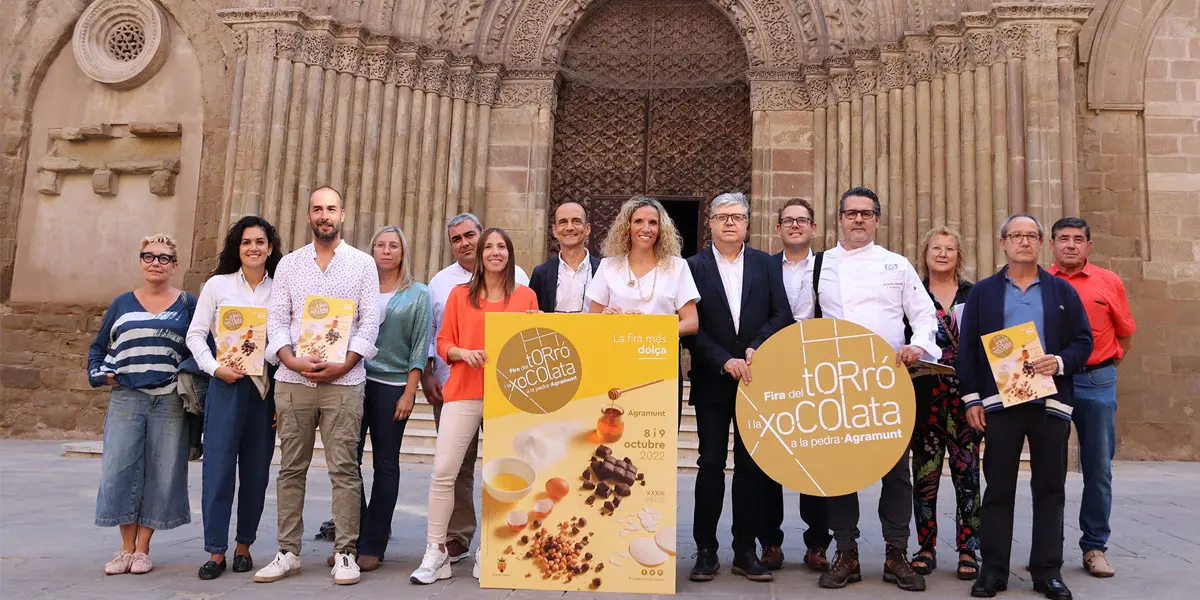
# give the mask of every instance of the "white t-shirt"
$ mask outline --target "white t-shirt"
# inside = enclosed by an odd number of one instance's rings
[[[685,260],[679,257],[672,257],[668,270],[658,266],[640,278],[634,277],[628,266],[627,256],[604,258],[587,291],[588,300],[601,304],[619,308],[623,311],[637,310],[644,314],[675,314],[689,302],[699,300],[700,296],[690,270]]]

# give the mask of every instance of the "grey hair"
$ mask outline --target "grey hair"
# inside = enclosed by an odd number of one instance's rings
[[[447,233],[451,227],[452,228],[464,222],[470,221],[475,224],[476,228],[481,232],[483,229],[481,222],[476,216],[471,213],[460,213],[454,217],[447,223],[446,227]]]
[[[1009,226],[1012,221],[1019,218],[1028,218],[1034,222],[1038,230],[1039,237],[1044,237],[1044,229],[1042,223],[1034,216],[1027,212],[1017,212],[1019,213],[1014,213],[1007,217],[1002,223],[999,230],[999,235],[1001,239],[1007,238],[1007,235]]]
[[[386,225],[380,228],[376,231],[370,241],[369,247],[373,256],[373,250],[375,245],[381,236],[386,233],[395,233],[399,238],[401,249],[401,260],[399,266],[399,276],[396,287],[394,291],[400,291],[405,289],[411,285],[414,280],[411,271],[408,266],[410,257],[408,241],[406,236],[399,226]]]
[[[715,197],[710,204],[709,214],[713,215],[717,209],[723,206],[730,205],[740,206],[748,217],[750,214],[750,204],[744,193],[735,192],[721,194]]]

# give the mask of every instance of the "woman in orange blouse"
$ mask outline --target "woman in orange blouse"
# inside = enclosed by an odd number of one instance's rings
[[[437,352],[450,366],[450,376],[443,389],[444,401],[435,449],[434,466],[428,497],[428,514],[427,547],[421,566],[409,577],[413,583],[428,584],[451,577],[450,561],[445,547],[448,525],[454,504],[454,482],[463,462],[466,449],[478,433],[482,423],[484,376],[483,367],[488,358],[483,348],[485,314],[489,312],[525,312],[538,310],[536,295],[529,287],[516,284],[511,238],[501,229],[491,228],[483,232],[477,247],[474,273],[470,282],[454,288],[449,295],[437,341]],[[473,575],[479,577],[478,550]]]

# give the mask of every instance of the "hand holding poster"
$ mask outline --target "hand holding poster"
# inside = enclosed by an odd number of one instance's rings
[[[1031,361],[1045,355],[1035,324],[1031,321],[1026,323],[981,336],[984,348],[988,358],[1003,405],[1008,407],[1052,395],[1057,392],[1053,377],[1034,372]]]
[[[483,502],[481,549],[481,586],[486,588],[657,593],[675,593],[678,335],[675,316],[489,313],[487,317],[485,349],[489,358],[485,368]]]
[[[216,334],[216,359],[220,365],[238,369],[247,375],[254,376],[263,376],[266,334],[267,308],[236,306],[221,306],[218,315],[218,328]]]
[[[760,346],[754,355],[752,383],[739,386],[736,410],[743,441],[752,457],[768,476],[784,485],[807,495],[836,496],[857,492],[882,478],[900,459],[908,447],[914,425],[915,409],[913,385],[903,366],[896,366],[896,352],[879,336],[854,322],[832,319],[816,319],[799,322],[780,330]]]

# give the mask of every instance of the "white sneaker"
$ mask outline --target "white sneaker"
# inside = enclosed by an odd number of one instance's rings
[[[267,583],[277,581],[286,577],[300,573],[301,569],[301,564],[298,556],[288,551],[280,550],[270,564],[263,568],[257,571],[254,577],[254,582]]]
[[[447,552],[438,549],[437,544],[429,543],[420,566],[410,575],[410,581],[415,584],[431,584],[439,580],[450,578],[452,574],[449,559]]]
[[[476,579],[480,579],[480,574],[481,570],[480,563],[480,549],[477,549],[475,553],[475,560],[472,572],[472,576]]]
[[[331,573],[333,577],[335,584],[342,585],[351,585],[360,582],[360,569],[354,556],[348,553],[337,553],[335,556],[335,563]]]

